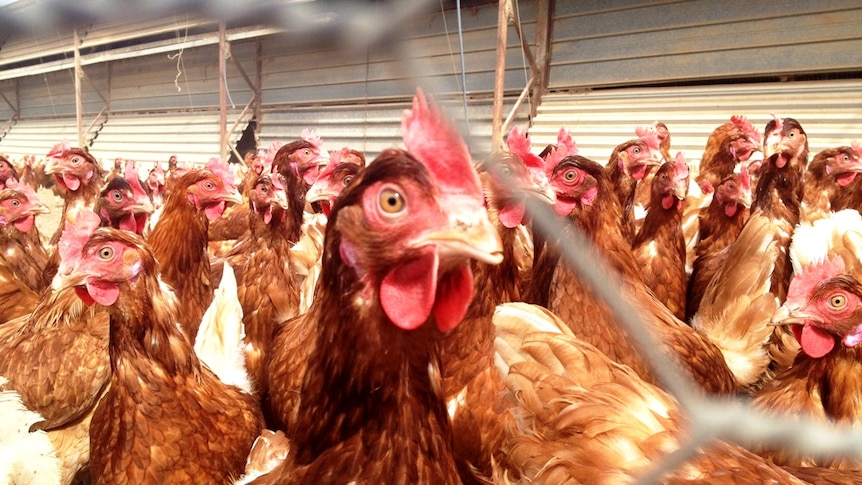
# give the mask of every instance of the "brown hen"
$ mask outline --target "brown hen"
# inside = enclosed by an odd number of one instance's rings
[[[500,262],[501,243],[484,210],[481,187],[463,140],[433,105],[429,107],[420,91],[401,121],[407,150],[387,149],[363,170],[338,198],[327,228],[322,269],[315,299],[308,313],[283,325],[275,339],[269,369],[271,401],[293,445],[282,465],[252,483],[319,483],[323,482],[412,483],[460,483],[453,455],[452,433],[440,384],[440,338],[459,324],[473,296],[473,278],[469,262],[472,257],[491,264]]]
[[[177,296],[182,302],[179,322],[191,342],[196,337],[202,316],[211,302],[216,284],[211,278],[211,270],[207,247],[207,230],[209,222],[218,218],[223,214],[228,203],[241,203],[241,198],[233,182],[233,176],[224,163],[212,158],[205,169],[191,169],[174,181],[166,199],[162,214],[147,240],[159,264],[161,278],[176,291]]]
[[[110,314],[111,335],[109,349],[112,374],[109,389],[94,413],[90,429],[91,475],[93,484],[137,483],[144,484],[179,483],[223,483],[241,474],[249,450],[264,424],[256,397],[223,382],[207,367],[199,361],[190,342],[176,324],[180,302],[158,277],[156,260],[139,235],[110,228],[101,228],[90,237],[70,263],[71,269],[61,282],[66,287],[72,287],[84,301],[105,306]]]

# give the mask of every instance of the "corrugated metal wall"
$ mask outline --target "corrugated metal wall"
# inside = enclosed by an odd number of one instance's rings
[[[635,127],[661,121],[667,125],[671,134],[671,154],[682,151],[689,162],[700,159],[708,137],[714,128],[728,121],[732,115],[746,115],[756,127],[763,127],[771,117],[770,113],[797,118],[807,132],[811,154],[826,148],[848,144],[854,139],[862,139],[862,82],[854,81],[767,83],[714,86],[598,90],[578,93],[560,93],[545,97],[530,132],[534,146],[543,147],[556,141],[557,132],[563,124],[570,130],[581,154],[601,163],[606,163],[615,145],[635,137]]]
[[[400,112],[408,106],[418,84],[434,95],[472,136],[471,147],[478,158],[490,151],[492,97],[496,51],[497,3],[462,10],[468,123],[463,122],[461,65],[456,11],[431,10],[397,26],[382,41],[366,47],[360,38],[354,43],[358,48],[345,48],[339,40],[283,34],[249,38],[238,35],[230,44],[230,53],[252,80],[261,79],[260,141],[263,148],[273,141],[295,139],[303,127],[317,130],[329,150],[349,145],[366,151],[370,158],[386,147],[400,144]],[[140,25],[146,35],[158,35],[162,39],[144,45],[160,53],[96,63],[99,57],[127,51],[122,47],[105,54],[85,54],[84,125],[88,126],[105,106],[102,96],[110,100],[107,116],[98,120],[90,137],[93,153],[107,160],[119,157],[148,161],[166,159],[169,153],[185,154],[192,161],[201,162],[218,153],[219,57],[212,24],[177,15],[157,21],[142,21]],[[34,141],[18,133],[20,127],[52,119],[74,134],[75,118],[74,80],[71,65],[72,27],[47,37],[45,54],[60,57],[55,62],[67,68],[16,79],[0,79],[0,90],[13,104],[20,103],[20,120],[0,141],[0,150],[14,156],[32,153]],[[517,34],[510,29],[506,81],[508,110],[528,80]],[[81,28],[82,47],[91,47],[134,37],[135,23],[127,20]],[[231,59],[226,68],[230,112],[228,127],[233,125],[240,110],[253,98],[253,91]],[[9,65],[33,55],[29,49],[36,39],[19,40],[0,49],[0,66]],[[529,2],[519,7],[527,37],[532,40],[535,23],[535,4]],[[56,133],[47,132],[42,141],[45,148],[34,153],[45,153],[59,140]],[[0,101],[0,124],[12,116],[12,109]],[[369,4],[371,9],[385,18],[387,4]],[[254,113],[251,109],[243,118],[234,140]],[[200,47],[184,47],[190,39],[207,44]],[[526,126],[528,109],[516,120]],[[257,70],[258,51],[261,71]]]
[[[718,3],[708,0],[677,1],[645,0],[583,0],[575,2],[557,2],[554,21],[553,56],[549,88],[558,89],[652,84],[699,80],[718,80],[824,72],[857,71],[862,67],[862,28],[862,4],[854,0],[823,0],[814,2],[729,0]]]

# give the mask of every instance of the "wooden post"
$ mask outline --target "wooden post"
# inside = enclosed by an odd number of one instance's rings
[[[226,106],[227,100],[226,89],[226,45],[225,36],[226,25],[223,20],[219,25],[219,34],[218,38],[219,54],[219,104],[220,112],[219,125],[220,143],[219,156],[222,161],[227,161],[228,155],[227,116],[227,110]]]
[[[503,136],[502,132],[503,116],[503,99],[505,87],[505,77],[506,59],[509,0],[499,0],[496,56],[493,106],[492,121],[492,139],[491,150],[494,151],[503,147]]]
[[[77,147],[84,147],[83,113],[82,90],[82,81],[83,73],[79,45],[79,38],[77,26],[73,30],[74,54],[74,73],[75,89],[76,111],[77,143]]]
[[[534,83],[531,99],[531,119],[535,118],[538,107],[541,103],[542,96],[548,88],[550,68],[553,18],[555,7],[554,0],[538,0],[537,5],[536,48],[536,63],[538,70],[535,74],[538,82]]]

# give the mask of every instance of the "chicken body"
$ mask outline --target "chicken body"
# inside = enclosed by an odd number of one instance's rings
[[[645,283],[653,292],[658,300],[663,304],[680,320],[685,319],[686,291],[687,277],[685,267],[686,250],[681,224],[683,204],[688,189],[689,177],[688,166],[680,155],[676,161],[666,162],[660,166],[651,182],[651,196],[643,223],[634,240],[632,247],[635,260],[642,269],[641,274]]]
[[[111,228],[102,228],[91,237],[63,281],[64,286],[74,288],[84,301],[107,306],[111,316],[110,359],[112,373],[109,390],[96,409],[90,428],[91,473],[93,484],[138,483],[221,483],[241,473],[248,451],[263,425],[262,417],[255,397],[223,383],[198,360],[189,341],[175,323],[179,305],[177,300],[158,278],[156,260],[139,236]]]
[[[717,271],[723,266],[728,253],[727,249],[737,238],[747,220],[751,204],[752,189],[747,167],[743,167],[740,174],[732,174],[718,184],[708,207],[702,209],[698,218],[699,236],[694,249],[695,258],[687,288],[686,311],[685,321],[689,321],[698,311],[704,292]]]
[[[202,317],[212,300],[215,285],[211,278],[211,270],[207,247],[207,230],[209,221],[216,219],[222,215],[228,202],[240,203],[241,199],[232,178],[223,165],[212,160],[206,169],[191,169],[173,182],[161,215],[147,240],[159,264],[161,278],[173,288],[183,304],[180,309],[179,320],[187,337],[191,340],[195,338]]]
[[[519,227],[526,221],[525,203],[528,196],[540,197],[552,202],[555,197],[547,182],[541,159],[534,155],[529,167],[519,155],[509,151],[497,151],[477,166],[483,186],[490,219],[499,233],[504,248],[502,264],[495,265],[473,262],[475,295],[462,324],[448,333],[442,342],[442,355],[443,391],[446,397],[455,435],[455,449],[463,482],[468,483],[490,479],[492,458],[497,463],[503,457],[498,453],[503,441],[505,423],[509,420],[508,411],[498,397],[503,390],[503,384],[493,365],[493,325],[491,320],[495,306],[501,303],[520,300],[522,271],[515,253],[518,246]]]
[[[506,449],[507,468],[498,471],[497,483],[561,483],[608,484],[633,483],[665,457],[686,445],[689,430],[686,418],[674,399],[660,389],[644,381],[628,367],[612,361],[594,347],[568,333],[565,324],[543,309],[523,304],[509,304],[500,306],[495,316],[497,365],[506,382],[508,400],[512,403],[518,426],[510,428]],[[666,473],[660,483],[693,483],[716,484],[761,483],[804,484],[777,466],[738,446],[722,441],[711,441],[680,466]]]
[[[775,318],[776,323],[793,325],[793,331],[803,350],[797,356],[792,366],[777,374],[755,397],[753,403],[778,416],[795,417],[801,416],[844,424],[858,429],[862,424],[862,405],[853,397],[862,382],[862,375],[859,371],[862,360],[862,349],[858,346],[862,332],[862,283],[855,277],[845,273],[823,280],[821,275],[814,276],[819,279],[806,297],[799,295],[803,301],[790,297]],[[792,466],[822,466],[858,470],[861,464],[857,461],[843,458],[824,458],[805,456],[784,449],[767,449],[760,451],[777,464]]]
[[[462,139],[420,93],[402,119],[406,147],[417,157],[400,150],[386,150],[351,182],[337,201],[327,228],[322,268],[315,299],[308,313],[284,324],[275,338],[269,369],[271,401],[291,441],[292,451],[277,469],[251,483],[314,483],[336,481],[403,483],[460,483],[452,449],[452,433],[441,389],[439,339],[461,321],[473,296],[473,278],[468,261],[471,256],[492,264],[500,261],[501,244],[482,207],[482,191]]]
[[[257,392],[263,394],[266,390],[264,366],[276,324],[299,315],[299,288],[291,271],[292,266],[290,249],[299,237],[299,230],[302,220],[304,195],[297,188],[297,176],[293,175],[290,184],[277,173],[264,174],[257,178],[256,183],[247,191],[250,207],[248,213],[249,234],[226,255],[225,260],[235,268],[237,280],[238,295],[243,311],[243,322],[245,326],[246,358],[247,367]],[[289,187],[290,197],[288,201],[288,190],[285,186]]]

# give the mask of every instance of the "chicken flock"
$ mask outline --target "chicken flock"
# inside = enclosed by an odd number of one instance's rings
[[[62,142],[49,150],[42,165],[30,157],[17,164],[0,156],[0,473],[0,483],[40,484],[303,483],[481,484],[486,483],[630,484],[684,447],[694,433],[690,419],[612,306],[566,258],[568,238],[582,237],[593,244],[584,265],[602,273],[621,304],[634,313],[661,353],[705,395],[742,400],[768,415],[862,428],[862,178],[862,145],[856,142],[810,155],[802,121],[776,116],[761,130],[737,115],[711,132],[698,165],[672,154],[670,129],[662,123],[638,128],[601,163],[581,156],[570,132],[562,126],[556,143],[539,150],[518,127],[509,132],[505,147],[475,164],[462,137],[431,99],[419,90],[402,118],[403,147],[386,149],[372,161],[348,147],[327,154],[314,132],[247,157],[238,172],[216,158],[200,169],[158,165],[141,181],[134,163],[118,161],[108,174],[89,152]],[[862,483],[859,457],[811,455],[792,447],[711,440],[661,475],[661,483]],[[35,190],[49,187],[64,200],[60,224],[53,234],[41,234],[33,220],[47,211]],[[539,231],[538,217],[550,217],[557,231]]]

